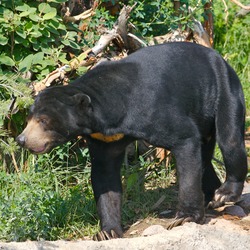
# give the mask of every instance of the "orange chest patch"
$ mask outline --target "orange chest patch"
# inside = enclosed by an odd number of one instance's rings
[[[117,134],[108,136],[104,135],[101,133],[92,133],[94,134],[90,134],[91,138],[102,141],[108,143],[120,140],[124,137],[124,134]]]

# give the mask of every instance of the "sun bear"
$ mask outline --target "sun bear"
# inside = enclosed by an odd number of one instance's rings
[[[178,225],[190,221],[201,223],[204,219],[204,204],[208,204],[212,207],[217,207],[229,202],[236,202],[241,195],[247,171],[247,159],[244,142],[245,105],[241,84],[235,72],[223,59],[220,55],[213,50],[191,43],[170,43],[143,48],[119,61],[102,63],[67,86],[59,86],[48,88],[39,94],[30,110],[27,126],[17,138],[17,142],[22,146],[37,154],[48,152],[54,147],[73,139],[80,135],[86,139],[89,149],[92,165],[91,177],[97,208],[101,223],[101,230],[94,238],[101,240],[122,237],[123,233],[121,222],[121,203],[122,189],[120,171],[127,145],[136,140],[144,140],[153,145],[170,150],[176,158],[179,187],[177,212],[174,225]],[[226,170],[226,181],[221,185],[211,162],[216,141],[222,152]]]

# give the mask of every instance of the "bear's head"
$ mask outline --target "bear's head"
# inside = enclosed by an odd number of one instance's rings
[[[18,144],[28,149],[33,153],[40,154],[48,152],[53,148],[70,140],[79,135],[90,134],[91,132],[91,112],[92,114],[91,100],[89,96],[83,93],[78,89],[72,86],[60,86],[49,88],[43,91],[36,97],[35,101],[30,110],[27,121],[27,125],[23,132],[16,138]]]

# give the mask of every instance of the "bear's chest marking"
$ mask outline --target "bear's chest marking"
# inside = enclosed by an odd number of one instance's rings
[[[124,134],[116,134],[108,136],[104,135],[101,133],[93,133],[89,136],[91,136],[91,138],[102,141],[108,143],[120,140],[124,137]]]

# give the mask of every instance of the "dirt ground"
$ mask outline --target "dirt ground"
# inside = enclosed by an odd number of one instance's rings
[[[234,205],[228,205],[213,212],[209,211],[206,214],[206,223],[202,225],[191,223],[187,223],[182,226],[177,227],[170,230],[165,229],[168,225],[171,219],[149,218],[137,222],[129,228],[125,234],[125,238],[102,242],[96,242],[89,240],[67,241],[43,241],[35,242],[30,241],[18,243],[16,242],[4,243],[0,243],[0,250],[59,250],[104,250],[109,249],[120,250],[131,249],[142,250],[146,249],[155,250],[167,249],[176,250],[239,250],[250,250],[250,185],[246,182],[241,203]]]

